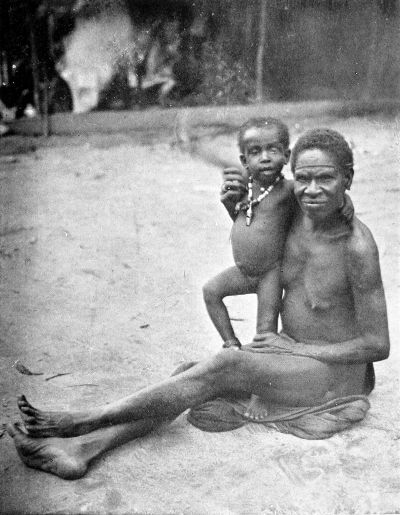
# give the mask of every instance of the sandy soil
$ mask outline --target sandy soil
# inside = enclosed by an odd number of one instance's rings
[[[202,304],[201,285],[212,275],[231,263],[229,236],[230,223],[219,202],[220,171],[173,148],[168,137],[146,139],[139,134],[126,134],[34,140],[37,150],[26,153],[32,141],[4,138],[0,155],[0,223],[1,309],[0,360],[1,422],[18,419],[15,396],[24,391],[34,404],[51,408],[78,408],[110,401],[167,376],[182,361],[206,357],[221,346]],[[388,303],[393,350],[389,360],[376,364],[377,386],[371,397],[372,408],[366,419],[356,428],[325,441],[308,441],[251,426],[229,433],[206,434],[190,426],[183,415],[169,427],[99,458],[85,478],[70,483],[23,466],[8,436],[0,438],[0,513],[189,514],[333,514],[400,513],[399,353],[398,349],[400,284],[399,261],[399,123],[392,118],[309,119],[305,116],[288,120],[293,137],[310,126],[328,125],[343,132],[353,143],[357,166],[352,195],[358,216],[374,231],[379,248]],[[254,333],[255,303],[250,297],[230,300],[230,310],[242,340],[250,340]],[[213,141],[220,152],[235,155],[234,137],[226,134]],[[17,360],[39,375],[22,375],[14,366]]]

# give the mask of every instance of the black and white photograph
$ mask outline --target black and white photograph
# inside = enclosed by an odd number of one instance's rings
[[[400,353],[397,343],[400,333],[400,0],[0,0],[0,515],[393,515],[400,512]]]

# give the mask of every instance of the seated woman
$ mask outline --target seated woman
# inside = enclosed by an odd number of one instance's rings
[[[346,189],[350,188],[353,175],[353,158],[351,150],[342,135],[327,129],[307,131],[297,142],[292,153],[292,168],[295,182],[294,189],[299,209],[287,240],[281,274],[284,293],[281,309],[283,335],[257,335],[253,343],[237,351],[226,349],[206,360],[193,365],[160,383],[144,389],[113,403],[77,412],[45,412],[32,407],[23,396],[19,400],[19,407],[24,420],[25,432],[16,423],[7,427],[22,460],[26,465],[69,479],[83,476],[92,460],[104,452],[145,434],[164,422],[173,419],[188,408],[192,408],[190,417],[195,424],[202,428],[202,403],[215,408],[219,398],[241,399],[255,393],[264,404],[282,407],[281,414],[271,418],[262,413],[261,422],[275,422],[278,429],[307,438],[325,438],[363,418],[370,405],[365,396],[373,389],[372,362],[388,358],[389,344],[386,308],[376,244],[368,228],[355,217],[351,226],[340,215]],[[242,411],[236,406],[224,429],[230,429],[247,423],[245,405]],[[226,421],[222,416],[220,431]],[[309,431],[310,417],[314,427]],[[218,422],[218,410],[213,420]]]

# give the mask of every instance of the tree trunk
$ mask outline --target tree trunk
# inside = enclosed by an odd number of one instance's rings
[[[267,0],[260,0],[260,10],[259,31],[259,35],[257,52],[256,61],[256,98],[257,102],[262,102],[264,98],[264,58],[265,54],[266,34],[267,8]]]
[[[244,44],[246,54],[250,52],[253,40],[253,24],[254,6],[252,1],[246,4],[245,19],[244,26],[245,42],[245,46]]]
[[[31,54],[31,61],[33,84],[34,89],[33,94],[35,107],[38,112],[42,111],[41,110],[40,101],[40,93],[39,64],[35,35],[34,29],[35,17],[35,12],[33,7],[28,15],[29,31],[30,46]]]
[[[46,61],[43,65],[44,71],[44,87],[43,110],[42,116],[43,118],[43,135],[47,138],[50,134],[50,122],[49,111],[50,91],[51,83],[49,79],[49,62],[50,60],[53,67],[54,58],[53,45],[54,23],[54,19],[53,14],[50,9],[49,2],[46,2],[46,23],[48,54]]]
[[[394,5],[392,1],[386,0],[383,4],[381,0],[375,0],[373,3],[373,15],[371,18],[371,37],[369,51],[369,59],[365,83],[362,98],[365,100],[372,100],[378,96],[393,95],[389,87],[389,93],[385,82],[385,70],[387,71],[390,55],[389,49],[393,42],[393,37],[397,37],[398,31],[398,20],[394,11]]]
[[[377,81],[379,80],[380,76],[381,65],[379,56],[380,54],[380,34],[382,27],[380,22],[381,14],[377,4],[378,0],[375,0],[372,5],[372,12],[370,28],[370,39],[368,55],[369,56],[365,84],[362,95],[363,100],[368,101],[372,100],[376,91]]]
[[[13,75],[12,62],[9,42],[13,36],[10,32],[9,5],[8,0],[1,3],[1,11],[0,9],[1,17],[1,49],[3,53],[2,56],[2,76],[2,81],[9,85],[13,83]]]

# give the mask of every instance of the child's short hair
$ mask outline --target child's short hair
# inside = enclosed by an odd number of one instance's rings
[[[333,156],[343,171],[353,171],[353,153],[349,145],[343,136],[339,133],[331,129],[323,128],[313,129],[306,132],[298,139],[291,153],[291,166],[292,172],[294,172],[299,154],[306,150],[317,149],[327,152]]]
[[[287,126],[280,120],[276,118],[270,117],[256,117],[248,120],[240,127],[238,135],[238,143],[241,154],[245,152],[244,143],[244,136],[247,130],[254,128],[274,127],[278,130],[280,143],[284,146],[286,150],[289,146],[290,141],[289,138],[289,131]]]

